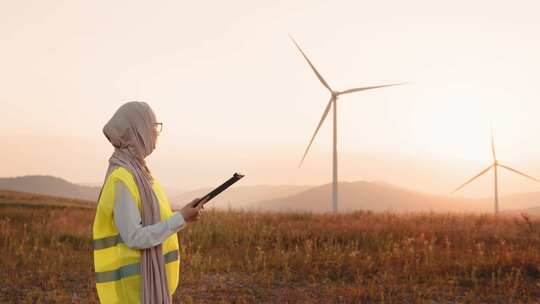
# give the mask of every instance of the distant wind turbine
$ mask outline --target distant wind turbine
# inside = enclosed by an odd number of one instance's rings
[[[307,62],[317,77],[330,93],[330,99],[326,106],[321,118],[300,162],[299,167],[301,166],[318,132],[322,124],[327,116],[331,106],[333,106],[333,206],[333,212],[337,214],[338,202],[338,176],[337,153],[337,100],[340,95],[380,88],[401,85],[405,83],[399,83],[353,88],[342,91],[333,90],[317,70],[292,36],[289,36]]]
[[[495,146],[494,142],[493,129],[491,129],[491,144],[493,160],[493,163],[488,167],[475,176],[470,179],[453,191],[452,190],[452,194],[463,188],[465,186],[470,183],[477,178],[488,172],[492,167],[494,171],[494,202],[495,214],[498,214],[499,210],[498,187],[498,167],[500,167],[508,170],[523,176],[532,180],[540,183],[540,180],[539,180],[517,170],[499,163],[496,156]]]

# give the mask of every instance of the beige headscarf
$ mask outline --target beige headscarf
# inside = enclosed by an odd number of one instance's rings
[[[128,170],[133,176],[137,185],[141,199],[142,219],[143,227],[161,221],[158,201],[152,189],[153,179],[144,159],[151,154],[155,147],[157,137],[154,130],[156,119],[155,115],[149,105],[144,102],[133,101],[126,103],[119,108],[103,129],[103,133],[116,149],[110,158],[105,180],[115,168],[121,166]],[[172,303],[168,290],[168,286],[162,249],[162,244],[154,247],[141,250],[141,304],[168,304]]]

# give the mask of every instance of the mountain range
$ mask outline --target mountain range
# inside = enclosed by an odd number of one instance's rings
[[[403,212],[414,211],[434,211],[441,212],[452,211],[456,212],[465,211],[489,211],[489,206],[483,206],[479,200],[446,197],[413,191],[382,182],[374,182],[358,181],[356,182],[342,182],[338,184],[339,204],[338,209],[344,212],[358,210],[385,211]],[[330,205],[332,189],[332,184],[328,183],[320,186],[314,187],[291,196],[255,202],[251,207],[259,210],[282,211],[296,211],[309,210],[315,212],[326,212],[331,210]]]
[[[430,194],[414,191],[379,181],[369,182],[365,181],[339,182],[339,211],[363,210],[404,212],[408,211],[465,212],[493,212],[493,198],[473,199]],[[330,211],[332,183],[315,186],[269,185],[247,186],[234,186],[224,192],[209,203],[209,208],[228,209],[226,208],[267,211],[297,211],[326,212]],[[74,198],[88,201],[92,204],[96,202],[101,187],[76,184],[60,178],[52,176],[35,175],[7,178],[0,178],[0,190],[26,192],[68,198]],[[531,192],[507,195],[499,198],[502,209],[511,212],[517,212],[540,213],[540,192]],[[189,202],[196,197],[201,197],[213,189],[201,187],[200,189],[184,192],[173,189],[165,189],[170,199],[171,205],[179,207]]]

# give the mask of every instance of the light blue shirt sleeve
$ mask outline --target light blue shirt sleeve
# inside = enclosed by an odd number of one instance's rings
[[[114,220],[124,243],[131,248],[141,249],[150,248],[159,245],[172,234],[184,228],[186,223],[180,212],[174,212],[173,215],[166,220],[150,225],[143,227],[139,210],[133,197],[123,182],[117,181],[115,187]]]

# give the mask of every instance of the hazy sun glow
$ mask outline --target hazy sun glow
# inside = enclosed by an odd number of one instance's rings
[[[490,125],[493,127],[496,149],[501,160],[511,161],[516,150],[526,150],[531,148],[531,133],[537,128],[529,123],[534,114],[527,112],[525,104],[530,104],[529,96],[535,92],[534,87],[516,87],[530,82],[528,75],[520,72],[518,66],[510,66],[496,62],[490,62],[491,58],[470,55],[475,59],[454,64],[450,72],[442,67],[437,71],[429,70],[431,77],[425,74],[421,76],[426,82],[414,84],[419,86],[417,100],[411,113],[411,124],[414,125],[411,135],[419,146],[434,157],[451,157],[482,164],[491,162]],[[532,149],[537,151],[538,144],[534,143]]]

